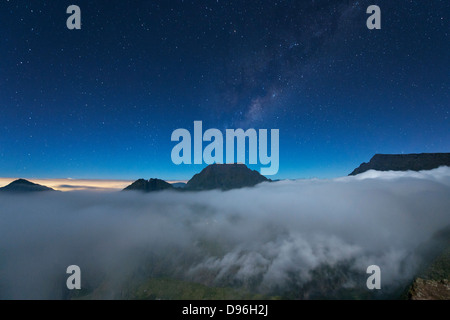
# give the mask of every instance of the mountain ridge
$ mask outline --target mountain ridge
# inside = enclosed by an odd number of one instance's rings
[[[137,180],[123,190],[126,191],[138,191],[151,192],[170,189],[170,190],[183,191],[221,190],[229,190],[247,187],[252,187],[262,182],[270,182],[271,180],[263,176],[259,172],[250,169],[244,164],[212,164],[203,169],[201,172],[196,174],[182,187],[170,184],[163,180],[157,179],[152,179],[148,180],[142,179]]]
[[[252,187],[262,182],[269,182],[271,180],[263,176],[258,172],[250,169],[244,164],[212,164],[203,169],[200,173],[194,175],[188,182],[186,186],[186,190],[198,191],[205,190],[212,190],[216,189],[225,190],[237,189],[247,187]]]
[[[155,179],[153,178],[148,180],[142,179],[137,180],[123,190],[124,191],[140,191],[148,193],[149,192],[153,192],[158,191],[175,189],[171,184],[165,181],[160,179]]]
[[[33,183],[27,180],[23,179],[17,179],[6,186],[1,188],[0,187],[0,192],[19,193],[39,192],[48,191],[55,191],[54,189],[41,185]]]
[[[348,176],[353,176],[370,170],[385,171],[418,171],[435,169],[441,166],[450,166],[450,153],[422,153],[418,154],[375,154],[368,163],[364,162],[357,168]]]

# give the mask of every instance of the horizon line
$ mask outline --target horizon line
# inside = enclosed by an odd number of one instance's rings
[[[85,179],[63,178],[28,178],[20,177],[16,178],[10,177],[0,177],[0,188],[5,186],[19,179],[24,179],[31,182],[46,186],[59,191],[78,191],[89,190],[106,191],[110,190],[111,191],[124,189],[136,180],[126,179]],[[188,180],[176,180],[173,179],[169,180],[163,180],[171,184],[178,183],[187,183]]]

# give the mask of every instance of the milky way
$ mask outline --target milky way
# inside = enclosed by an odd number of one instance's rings
[[[0,177],[68,178],[95,179],[99,178],[132,180],[143,177],[187,180],[203,166],[176,166],[170,161],[171,133],[178,128],[186,128],[195,120],[203,121],[207,127],[220,129],[253,128],[280,129],[280,178],[343,176],[376,153],[447,152],[450,146],[449,125],[449,5],[447,0],[419,1],[375,1],[381,8],[382,30],[368,30],[366,26],[368,1],[207,1],[201,4],[194,1],[135,1],[131,4],[117,0],[105,3],[80,0],[75,3],[81,8],[82,30],[68,30],[66,24],[68,3],[49,1],[30,2],[4,1],[0,2]]]

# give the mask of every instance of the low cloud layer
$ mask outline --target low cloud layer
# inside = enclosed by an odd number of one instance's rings
[[[0,299],[31,298],[63,298],[67,296],[65,267],[73,264],[80,265],[82,272],[82,282],[93,289],[105,283],[115,290],[126,284],[130,276],[138,272],[150,276],[168,276],[210,285],[241,287],[263,293],[282,293],[285,288],[299,289],[298,297],[304,297],[301,292],[303,287],[315,279],[315,271],[324,266],[335,267],[345,265],[347,270],[363,275],[369,265],[375,264],[381,266],[383,288],[392,289],[409,280],[417,270],[420,259],[415,253],[418,246],[430,239],[434,233],[450,224],[450,168],[440,168],[431,171],[402,173],[370,171],[361,175],[330,180],[305,180],[264,183],[252,188],[231,191],[183,192],[168,191],[150,194],[128,192],[102,193],[77,192],[28,195],[0,195]],[[357,278],[347,277],[342,286],[364,288],[365,282],[359,283]],[[115,297],[114,293],[109,292],[100,297]]]

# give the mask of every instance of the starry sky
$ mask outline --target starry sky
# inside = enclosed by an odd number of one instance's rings
[[[218,0],[196,1],[169,0],[159,1],[88,1],[82,0],[40,1],[0,0],[0,177],[104,179],[135,179],[139,178],[188,179],[206,165],[173,165],[170,152],[176,143],[170,140],[174,129],[185,128],[193,133],[193,121],[202,120],[204,129],[280,129],[280,169],[278,175],[270,178],[328,178],[346,175],[377,153],[450,152],[450,50],[449,27],[450,5],[448,0],[407,1],[403,0],[340,1],[336,0],[273,1],[251,0],[232,1]],[[66,9],[71,3],[81,7],[82,30],[68,30]],[[381,6],[382,30],[368,30],[366,8],[373,4]],[[250,166],[258,171],[261,166]]]

